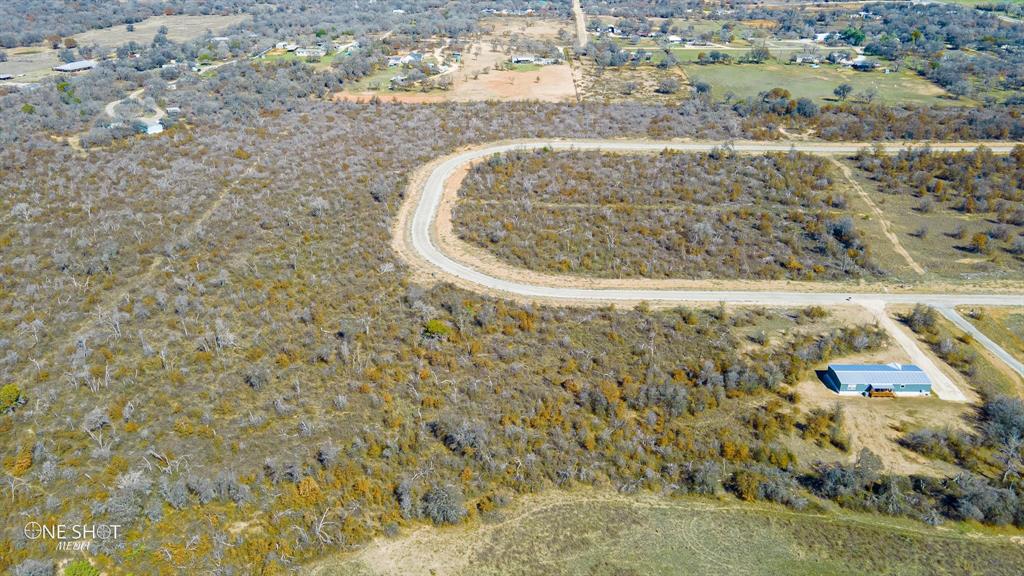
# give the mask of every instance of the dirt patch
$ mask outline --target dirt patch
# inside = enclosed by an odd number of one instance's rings
[[[486,35],[501,37],[511,34],[517,34],[529,36],[538,40],[559,41],[559,31],[564,30],[568,31],[572,29],[572,24],[568,21],[554,18],[526,17],[496,17],[483,19],[480,24],[481,29],[488,30]]]
[[[673,104],[678,103],[688,98],[690,90],[688,77],[681,66],[673,66],[663,69],[648,63],[634,67],[630,66],[599,68],[591,58],[584,58],[575,62],[578,86],[581,100],[608,103],[641,101],[650,103]],[[673,79],[678,83],[678,89],[673,93],[659,93],[661,81]]]
[[[934,476],[945,476],[957,471],[957,467],[951,464],[928,459],[901,446],[898,440],[905,432],[924,427],[968,429],[967,418],[973,409],[969,404],[943,401],[937,398],[871,398],[839,395],[827,387],[815,376],[811,375],[797,384],[796,389],[800,395],[800,407],[805,410],[816,407],[830,408],[838,402],[844,409],[846,427],[850,437],[850,461],[863,448],[867,448],[879,456],[888,471],[901,474],[926,474]],[[891,345],[885,349],[864,354],[842,358],[841,362],[860,363],[909,363],[909,356],[897,345]]]
[[[335,94],[333,98],[340,101],[368,101],[375,97],[385,101],[408,103],[436,103],[450,101],[462,102],[496,100],[509,101],[532,100],[551,102],[575,101],[576,95],[571,68],[566,63],[541,67],[536,71],[492,70],[477,75],[467,71],[452,71],[453,79],[452,88],[446,91],[435,90],[430,92],[397,91],[385,90],[376,91],[342,92]]]

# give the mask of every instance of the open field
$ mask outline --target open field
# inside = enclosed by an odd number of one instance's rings
[[[919,210],[922,199],[908,194],[883,192],[878,182],[867,178],[863,171],[854,168],[851,175],[885,215],[890,229],[915,262],[925,270],[925,278],[940,278],[959,282],[988,281],[1024,281],[1024,261],[991,242],[995,248],[988,254],[975,253],[968,247],[974,235],[987,233],[995,227],[989,214],[970,214],[951,209],[948,205],[936,202],[934,208],[927,211]],[[896,270],[903,266],[896,260]]]
[[[824,65],[816,69],[805,66],[768,62],[761,64],[734,64],[684,65],[686,72],[692,81],[704,81],[711,85],[714,97],[720,99],[731,93],[739,98],[753,97],[774,87],[786,88],[794,98],[807,97],[821,103],[836,100],[833,91],[839,84],[848,83],[855,89],[851,99],[858,100],[861,93],[870,88],[877,90],[877,100],[890,103],[913,103],[925,105],[964,105],[965,101],[946,98],[944,90],[911,72],[905,70],[888,74],[880,72],[857,72],[850,69]]]
[[[964,316],[984,334],[996,342],[1005,350],[1019,360],[1024,362],[1024,307],[967,307],[961,310]],[[975,311],[981,311],[980,317],[971,313]]]
[[[224,16],[214,15],[201,15],[195,16],[183,15],[155,16],[135,24],[133,31],[128,31],[125,24],[108,28],[87,31],[73,36],[80,44],[96,44],[112,48],[131,41],[145,44],[150,42],[162,25],[168,29],[168,39],[178,42],[183,42],[199,37],[207,31],[216,32],[247,20],[250,16],[237,14]]]
[[[629,496],[600,491],[579,491],[527,497],[496,514],[494,522],[448,529],[421,528],[397,538],[377,541],[353,555],[341,556],[310,566],[310,573],[317,576],[360,576],[551,575],[594,576],[699,574],[718,575],[938,575],[985,574],[994,576],[1016,574],[1024,559],[1024,547],[1007,537],[985,533],[968,527],[930,528],[905,520],[840,511],[820,513],[798,512],[778,507],[746,504],[731,499],[667,498],[648,495]]]
[[[8,61],[0,63],[0,74],[9,74],[15,77],[13,82],[32,82],[37,81],[41,78],[54,74],[52,67],[59,65],[61,61],[58,56],[58,51],[52,49],[48,46],[34,46],[17,48],[7,50]]]

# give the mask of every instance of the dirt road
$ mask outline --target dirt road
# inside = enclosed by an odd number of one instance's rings
[[[909,293],[871,292],[872,287],[858,288],[838,286],[845,291],[831,292],[801,287],[789,289],[794,283],[780,284],[769,290],[728,290],[688,289],[685,281],[676,282],[646,279],[634,279],[604,282],[569,276],[543,276],[507,265],[502,270],[490,265],[485,272],[470,258],[449,253],[436,240],[436,224],[445,194],[445,184],[453,174],[472,161],[502,152],[548,147],[553,149],[602,150],[626,152],[654,152],[666,149],[685,151],[708,151],[724,144],[719,142],[633,141],[626,140],[535,140],[481,146],[438,160],[424,177],[414,183],[409,192],[407,205],[400,215],[394,246],[408,259],[437,278],[455,282],[473,289],[507,296],[574,304],[586,303],[598,304],[646,301],[667,303],[680,302],[725,302],[774,305],[844,304],[854,299],[881,301],[889,304],[923,302],[937,306],[974,305],[1021,305],[1024,296],[1016,288],[1010,293]],[[731,147],[738,152],[754,153],[793,150],[815,154],[850,154],[873,143],[767,142],[735,142]],[[963,150],[978,147],[977,143],[931,144],[933,150]],[[986,144],[995,152],[1009,152],[1014,144]],[[904,143],[889,143],[884,146],[891,152],[907,147]],[[743,282],[731,283],[742,286]]]
[[[580,0],[573,0],[572,5],[573,16],[575,22],[577,42],[577,47],[582,49],[588,44],[588,34],[586,30],[586,22],[585,15],[582,9]]]

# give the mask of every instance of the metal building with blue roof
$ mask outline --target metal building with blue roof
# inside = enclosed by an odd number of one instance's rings
[[[843,395],[887,396],[928,396],[931,392],[931,381],[921,368],[915,365],[894,363],[890,364],[830,364],[825,377],[826,384],[836,392]]]

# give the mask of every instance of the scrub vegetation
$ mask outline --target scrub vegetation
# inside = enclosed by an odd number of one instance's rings
[[[584,152],[554,152],[510,153],[478,164],[465,179],[453,220],[459,237],[489,250],[513,264],[535,270],[607,277],[805,279],[847,279],[882,275],[862,243],[852,217],[845,213],[846,197],[834,184],[831,164],[819,157],[799,154],[735,155],[725,149],[705,154],[675,153],[624,155]]]
[[[415,169],[463,147],[503,139],[547,137],[777,139],[789,127],[821,138],[966,140],[1023,137],[1024,119],[1019,102],[938,108],[856,101],[820,106],[780,90],[726,103],[657,82],[672,105],[479,101],[430,105],[331,101],[342,89],[374,76],[392,55],[474,33],[484,10],[565,14],[569,5],[453,2],[443,10],[419,0],[371,4],[315,0],[267,5],[249,0],[86,3],[71,11],[61,3],[22,0],[0,6],[0,44],[18,56],[44,42],[63,59],[101,58],[88,73],[0,85],[0,538],[0,572],[18,574],[281,574],[305,571],[308,562],[430,523],[453,531],[499,520],[511,503],[536,493],[612,490],[622,499],[660,497],[685,502],[724,501],[742,510],[766,510],[800,557],[824,557],[841,567],[880,539],[865,518],[906,527],[927,552],[868,558],[864,571],[936,572],[954,555],[958,573],[1020,566],[1020,549],[1000,544],[1024,523],[1019,438],[1024,435],[1024,409],[956,342],[947,348],[940,320],[935,347],[985,398],[957,439],[922,432],[910,445],[956,471],[940,477],[907,476],[884,469],[871,451],[852,451],[847,415],[840,404],[803,409],[795,386],[832,358],[880,353],[889,342],[877,325],[832,316],[822,308],[561,308],[482,296],[445,284],[423,284],[390,248],[395,219]],[[549,225],[560,219],[582,234],[628,247],[620,262],[579,253],[578,237],[535,239],[567,254],[554,262],[523,251],[523,260],[595,274],[861,280],[879,276],[828,164],[793,153],[737,157],[725,149],[710,153],[621,157],[540,153],[496,158],[471,172],[467,196],[476,218]],[[903,158],[933,176],[919,182],[945,211],[973,197],[977,216],[1016,232],[1012,164],[982,155],[941,160]],[[151,40],[112,47],[73,45],[68,36],[166,14],[215,15],[251,15],[230,28],[180,43],[159,29]],[[27,520],[121,524],[121,539],[96,542],[87,554],[65,554],[22,530]],[[279,42],[344,44],[328,66],[251,59]],[[161,134],[146,135],[104,106],[142,88],[140,108],[166,111]],[[944,521],[992,535],[992,547],[929,548]],[[814,540],[838,517],[860,519],[843,534],[849,548]],[[560,524],[571,539],[615,507]],[[490,244],[492,229],[463,220],[461,225]],[[934,179],[951,182],[945,200],[927,188]],[[973,182],[956,179],[957,163],[972,166]],[[1014,243],[993,235],[989,248],[1011,250]],[[514,225],[498,245],[529,230]]]
[[[1024,266],[1024,147],[1017,146],[1009,155],[996,155],[985,149],[970,152],[938,153],[923,149],[888,156],[867,150],[862,151],[855,159],[859,168],[877,183],[877,189],[882,197],[893,195],[899,197],[893,204],[909,205],[909,211],[919,223],[908,233],[929,244],[941,243],[953,249],[952,254],[979,258],[1004,271],[1020,272]]]

